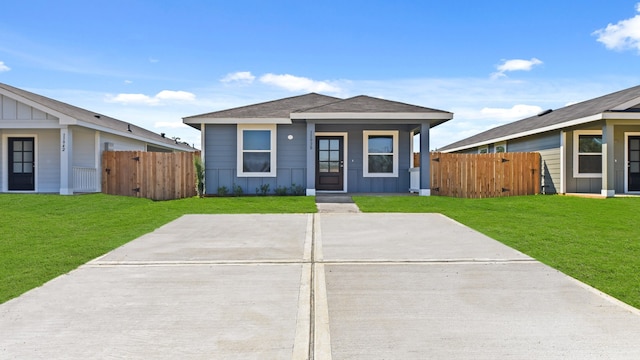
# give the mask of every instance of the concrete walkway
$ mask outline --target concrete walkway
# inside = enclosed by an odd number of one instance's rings
[[[0,359],[94,359],[115,358],[138,359],[521,359],[640,359],[640,312],[615,300],[477,232],[438,214],[401,214],[321,213],[290,215],[187,215],[13,300],[0,305]]]

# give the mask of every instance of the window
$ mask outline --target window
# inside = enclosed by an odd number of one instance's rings
[[[276,176],[276,125],[238,125],[238,142],[237,173],[238,177],[272,177]]]
[[[486,145],[484,146],[482,146],[478,148],[478,153],[481,154],[487,154],[488,152],[488,146]]]
[[[574,142],[573,146],[574,150],[574,162],[573,169],[574,177],[601,177],[602,169],[602,135],[601,131],[574,131]]]
[[[494,144],[494,153],[505,153],[507,148],[507,146],[506,142],[502,142]]]
[[[364,170],[363,177],[398,177],[398,131],[363,131],[364,136],[363,143],[364,162],[363,166]]]

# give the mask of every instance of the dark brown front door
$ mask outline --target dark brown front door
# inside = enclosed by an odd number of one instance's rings
[[[640,136],[630,136],[628,139],[628,190],[633,192],[640,191]]]
[[[19,190],[25,191],[34,190],[34,138],[9,138],[8,145],[8,190],[21,191]]]
[[[343,137],[339,136],[317,136],[316,141],[316,190],[326,190],[341,191],[344,189],[343,184],[344,180]]]

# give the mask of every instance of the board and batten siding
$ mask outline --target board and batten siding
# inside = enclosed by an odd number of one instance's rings
[[[93,168],[97,168],[95,144],[96,140],[96,133],[95,131],[77,127],[73,127],[73,166]]]
[[[411,153],[411,144],[413,140],[411,136],[411,126],[377,125],[324,125],[318,124],[316,127],[316,133],[331,132],[348,132],[347,147],[348,145],[347,154],[348,158],[344,159],[347,169],[347,191],[351,193],[405,193],[409,191],[410,185],[410,174],[409,172],[412,154]],[[398,177],[364,177],[363,130],[399,130],[398,163]]]
[[[205,125],[205,174],[207,194],[217,194],[219,188],[226,187],[229,192],[233,192],[233,186],[240,186],[245,194],[255,194],[257,188],[263,185],[269,185],[269,192],[273,193],[277,187],[289,188],[293,185],[306,187],[306,123],[288,125],[277,125],[276,164],[277,168],[276,177],[237,177],[237,125],[231,124],[213,125],[209,124]],[[293,137],[289,140],[289,135]]]
[[[20,124],[25,127],[47,127],[58,126],[59,122],[58,118],[42,111],[8,97],[0,95],[0,121],[6,122],[0,127],[5,127],[10,122],[15,122]],[[23,121],[29,121],[26,123]]]

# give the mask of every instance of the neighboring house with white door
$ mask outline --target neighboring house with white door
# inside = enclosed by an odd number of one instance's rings
[[[23,192],[71,194],[81,192],[101,192],[101,155],[104,150],[127,150],[171,152],[176,151],[195,151],[191,147],[129,123],[87,110],[4,84],[0,83],[0,192]]]
[[[313,93],[302,95],[184,118],[184,123],[201,131],[203,154],[206,171],[206,189],[209,194],[217,194],[219,189],[242,188],[244,193],[252,193],[256,188],[267,187],[272,190],[293,185],[304,187],[307,195],[314,195],[318,192],[381,193],[408,193],[412,187],[422,195],[430,195],[429,138],[430,129],[451,119],[454,115],[450,112],[366,96],[360,96],[344,99]],[[420,132],[419,151],[425,158],[420,169],[413,169],[413,136]],[[415,185],[410,184],[415,177]]]
[[[594,194],[609,197],[619,194],[640,194],[640,85],[555,110],[546,110],[537,115],[491,129],[443,147],[437,151],[464,153],[510,152],[540,152],[542,160],[542,188],[544,193],[575,193]]]

